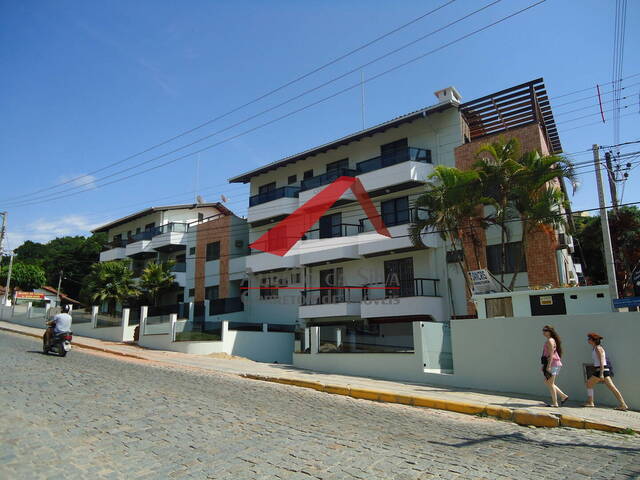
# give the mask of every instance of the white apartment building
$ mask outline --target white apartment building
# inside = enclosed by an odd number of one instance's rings
[[[373,202],[393,238],[388,238],[377,233],[352,193],[348,190],[284,257],[253,250],[247,260],[250,282],[257,290],[250,290],[251,302],[262,314],[299,323],[306,333],[298,338],[296,346],[299,352],[309,351],[311,343],[317,344],[320,352],[409,352],[413,350],[413,321],[444,322],[452,315],[466,313],[464,281],[457,267],[448,263],[445,249],[437,234],[424,235],[426,249],[414,248],[408,236],[408,228],[413,217],[422,215],[412,205],[436,165],[455,166],[454,148],[464,142],[464,127],[458,107],[459,95],[453,87],[436,93],[440,103],[232,178],[230,182],[250,183],[251,195],[248,212],[250,242],[255,241],[277,222],[291,213],[340,176],[358,177]],[[311,342],[311,331],[318,332],[318,342]]]
[[[154,261],[159,262],[174,261],[173,273],[176,280],[176,288],[162,296],[161,304],[174,304],[184,301],[184,290],[187,286],[186,273],[187,242],[190,235],[188,226],[209,217],[229,211],[220,203],[205,203],[201,204],[174,205],[148,208],[110,222],[93,230],[93,233],[103,232],[107,234],[108,243],[105,249],[100,255],[100,262],[125,259],[130,260],[130,265],[136,279],[148,263]]]

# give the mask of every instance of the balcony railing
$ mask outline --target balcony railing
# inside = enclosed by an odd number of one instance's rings
[[[384,213],[380,215],[385,226],[389,227],[411,223],[417,220],[422,220],[428,218],[428,211],[425,209],[412,207],[414,208],[398,210],[391,212]],[[375,230],[368,217],[360,218],[359,220],[361,232],[365,232]]]
[[[356,224],[348,224],[340,223],[342,224],[333,225],[329,228],[323,229],[318,228],[307,231],[302,240],[329,238],[343,237],[356,235],[362,232],[362,225]]]
[[[128,241],[123,239],[119,238],[121,239],[115,239],[105,244],[104,247],[103,251],[110,250],[116,248],[122,248],[126,247]]]
[[[172,222],[154,228],[155,233],[152,235],[154,236],[170,232],[183,233],[187,231],[187,223],[180,223]]]
[[[144,240],[150,240],[155,234],[155,228],[151,229],[150,229],[143,231],[142,231],[131,236],[127,241],[128,243],[132,243]]]
[[[313,289],[309,289],[301,291],[301,305],[307,306],[328,304],[347,303],[359,303],[362,299],[363,286],[339,286],[341,287],[336,287]]]
[[[320,175],[303,180],[302,179],[300,190],[301,191],[309,190],[315,188],[331,183],[341,176],[347,176],[354,177],[358,174],[357,170],[345,168],[337,168]]]
[[[285,186],[270,191],[251,196],[249,200],[249,205],[250,207],[258,205],[278,199],[283,198],[297,198],[301,187]]]
[[[363,286],[362,296],[363,300],[373,300],[387,298],[400,298],[420,296],[428,296],[439,297],[439,279],[429,278],[415,278],[412,280],[401,280],[398,282],[388,282],[386,285],[384,282],[370,283]]]
[[[224,314],[244,311],[244,304],[241,299],[241,297],[231,297],[227,298],[223,298],[219,299],[211,300],[209,304],[209,315],[219,315]]]
[[[398,150],[392,153],[376,157],[357,163],[356,167],[358,174],[362,174],[408,161],[411,161],[425,163],[432,163],[431,150],[409,147],[407,148]]]

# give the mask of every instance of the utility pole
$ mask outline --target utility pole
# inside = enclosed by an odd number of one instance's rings
[[[608,177],[609,185],[612,201],[613,208],[616,213],[618,213],[618,203],[616,183],[616,175],[613,169],[611,157],[611,153],[606,151],[605,156],[605,160],[606,166],[608,173]]]
[[[61,303],[60,298],[60,294],[61,284],[63,276],[63,270],[61,270],[59,276],[59,280],[57,288],[57,306],[60,306]]]
[[[603,237],[603,241],[604,259],[606,267],[611,300],[618,298],[617,283],[615,271],[615,267],[612,248],[607,211],[605,205],[604,191],[603,187],[599,153],[599,148],[597,144],[592,145],[598,193],[602,233]]]
[[[8,272],[3,303],[5,305],[7,305],[8,298],[10,285],[12,271],[13,259],[13,253],[11,253],[10,258]]]
[[[5,235],[6,227],[6,221],[7,213],[5,210],[4,212],[0,212],[0,215],[2,215],[2,225],[0,228],[0,255],[4,252],[3,248]]]

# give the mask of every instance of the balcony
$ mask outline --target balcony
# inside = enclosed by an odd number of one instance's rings
[[[437,322],[446,320],[445,314],[444,301],[440,294],[439,279],[427,278],[416,278],[412,281],[400,282],[400,285],[386,285],[382,283],[369,284],[364,287],[363,298],[361,305],[361,314],[363,318],[375,318],[413,316],[428,316]]]
[[[382,219],[392,238],[386,237],[377,233],[374,228],[369,219],[365,217],[359,221],[361,233],[359,236],[358,253],[364,256],[389,251],[399,250],[413,247],[409,234],[409,228],[411,223],[417,220],[426,219],[428,212],[423,209],[411,208],[383,214]],[[428,247],[435,248],[440,245],[440,239],[438,233],[423,233],[422,236],[423,243]]]
[[[429,150],[414,148],[410,147],[405,149],[399,150],[391,154],[374,158],[357,163],[357,174],[365,189],[369,192],[389,186],[415,182],[425,182],[427,177],[433,170],[431,155],[431,151]]]
[[[99,261],[103,262],[121,259],[126,258],[126,241],[119,238],[116,238],[110,242],[106,243],[103,250],[100,254]]]
[[[287,215],[293,212],[298,206],[298,196],[300,187],[286,186],[277,189],[252,196],[249,198],[248,222],[253,222],[282,215]]]
[[[269,253],[264,252],[252,251],[251,255],[246,257],[246,268],[254,273],[279,270],[290,268],[300,267],[299,256],[294,254],[282,257]]]
[[[302,241],[296,244],[291,252],[300,255],[300,264],[306,265],[342,259],[352,259],[359,258],[358,249],[358,234],[361,230],[360,224],[337,224],[324,228],[317,228],[309,231],[303,236]]]
[[[151,230],[151,241],[150,248],[157,251],[166,252],[172,252],[186,249],[186,240],[187,224],[173,222],[157,227]]]
[[[362,286],[342,286],[329,288],[305,290],[301,292],[302,298],[301,306],[299,308],[299,318],[306,318],[350,317],[355,316],[360,317],[362,294]]]
[[[354,177],[358,174],[356,170],[347,168],[336,168],[317,176],[302,180],[299,197],[300,206],[304,204],[319,192],[325,186],[331,183],[342,176]],[[355,200],[355,197],[351,191],[347,190],[341,198],[351,200]]]

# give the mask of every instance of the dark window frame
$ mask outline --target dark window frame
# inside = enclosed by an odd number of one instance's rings
[[[522,241],[516,242],[509,242],[505,244],[505,255],[506,259],[504,272],[501,271],[501,251],[502,247],[501,244],[487,245],[486,249],[487,267],[490,272],[494,275],[505,274],[513,274],[515,271],[515,264],[519,257],[522,264],[518,269],[518,273],[523,273],[527,272],[526,252],[522,252],[522,256],[516,255],[522,248]]]
[[[380,203],[380,211],[383,222],[387,227],[406,224],[410,222],[410,213],[409,215],[410,207],[408,196],[404,196],[387,200]],[[391,209],[385,208],[389,206],[393,207]]]
[[[206,261],[210,261],[219,260],[220,258],[220,241],[217,241],[209,243],[206,246]],[[217,253],[216,255],[216,251],[217,249]]]
[[[276,189],[276,182],[272,182],[265,184],[258,187],[258,194],[264,194],[272,191]]]
[[[297,175],[293,174],[295,175],[292,175],[288,176],[287,184],[289,185],[294,184],[297,182]]]

